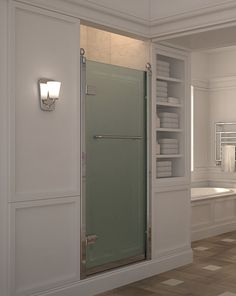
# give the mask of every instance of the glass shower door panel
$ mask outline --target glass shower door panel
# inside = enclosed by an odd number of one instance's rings
[[[145,149],[146,145],[145,132],[145,76],[144,72],[88,61],[87,66],[87,76],[86,117],[86,149],[87,159],[86,164],[87,168],[86,179],[86,229],[87,235],[97,235],[95,243],[87,245],[86,259],[87,269],[98,267],[136,257],[145,258],[146,202],[146,174]]]

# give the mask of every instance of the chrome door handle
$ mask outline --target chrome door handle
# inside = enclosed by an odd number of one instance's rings
[[[126,139],[137,140],[141,140],[144,138],[140,136],[127,136],[111,135],[96,135],[92,138],[97,139]]]

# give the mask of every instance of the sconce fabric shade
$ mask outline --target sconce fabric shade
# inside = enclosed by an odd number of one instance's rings
[[[39,82],[40,102],[40,106],[43,111],[51,111],[55,110],[55,103],[59,96],[61,84],[61,82],[47,79],[39,79],[38,84]]]
[[[55,81],[48,81],[47,83],[49,98],[54,99],[58,99],[59,97],[60,90],[61,84],[61,82]]]
[[[48,88],[47,83],[40,83],[40,91],[41,99],[43,100],[47,99],[48,95]]]

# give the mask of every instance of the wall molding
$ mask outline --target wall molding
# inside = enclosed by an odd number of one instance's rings
[[[207,80],[195,79],[191,81],[191,83],[195,89],[205,91],[209,91],[209,81]]]
[[[141,280],[148,277],[162,273],[168,270],[176,268],[180,266],[186,265],[192,262],[192,250],[190,248],[183,250],[177,250],[170,255],[153,260],[140,263],[132,265],[103,274],[95,276],[92,278],[83,280],[79,283],[76,283],[68,286],[38,294],[32,296],[62,296],[77,295],[90,296],[110,290],[118,287],[121,285],[126,285],[133,282]]]
[[[80,140],[79,136],[80,126],[80,103],[76,101],[80,94],[79,84],[77,83],[75,99],[76,103],[75,108],[77,112],[73,123],[74,133],[74,137],[73,141],[76,148],[73,150],[74,162],[71,171],[72,178],[70,187],[65,185],[65,188],[59,189],[56,187],[50,190],[43,190],[43,183],[41,188],[37,190],[17,190],[16,185],[17,181],[16,166],[16,109],[16,99],[17,99],[15,91],[16,85],[15,76],[16,70],[15,63],[16,43],[15,45],[16,33],[15,15],[17,10],[26,12],[30,14],[35,14],[49,17],[56,20],[70,24],[75,36],[76,36],[75,42],[78,54],[76,57],[75,71],[76,81],[80,81],[80,64],[79,49],[80,51],[79,42],[79,21],[78,19],[53,12],[18,2],[10,1],[9,10],[9,42],[8,46],[9,66],[9,82],[11,82],[8,92],[9,96],[9,116],[10,130],[9,145],[10,149],[9,162],[10,166],[9,197],[9,202],[24,201],[29,201],[37,199],[42,199],[71,197],[80,195]]]
[[[53,288],[60,286],[64,284],[68,284],[72,282],[78,281],[80,277],[80,249],[79,228],[80,230],[79,215],[78,217],[79,211],[80,199],[76,197],[62,199],[60,198],[51,200],[37,201],[18,202],[9,204],[10,220],[10,237],[11,243],[9,255],[10,273],[9,287],[9,291],[11,291],[12,295],[22,296],[25,295],[31,295],[48,289]],[[17,235],[20,235],[16,232],[17,222],[17,216],[18,210],[29,210],[35,208],[49,208],[53,209],[53,206],[60,206],[73,205],[74,215],[73,229],[74,252],[73,256],[75,264],[75,269],[72,274],[70,274],[64,278],[60,277],[60,278],[53,277],[52,279],[48,279],[46,283],[32,283],[29,287],[25,287],[18,290],[16,286],[16,257],[19,251],[16,245],[16,241]]]
[[[236,75],[228,75],[230,76],[219,77],[210,79],[209,82],[209,88],[211,91],[218,90],[224,90],[234,88],[236,88]]]

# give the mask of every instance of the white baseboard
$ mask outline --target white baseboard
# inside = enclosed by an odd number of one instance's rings
[[[192,262],[192,251],[189,247],[189,249],[172,255],[153,260],[147,261],[140,263],[121,268],[113,271],[104,273],[81,281],[76,283],[72,284],[56,289],[51,290],[43,293],[32,295],[33,296],[76,296],[80,295],[87,296],[91,296],[116,288],[120,286],[126,285],[136,281],[162,273],[190,263]]]
[[[192,241],[195,241],[221,234],[229,232],[234,231],[236,230],[236,221],[232,221],[224,224],[217,225],[205,227],[201,229],[193,230],[192,231]]]

